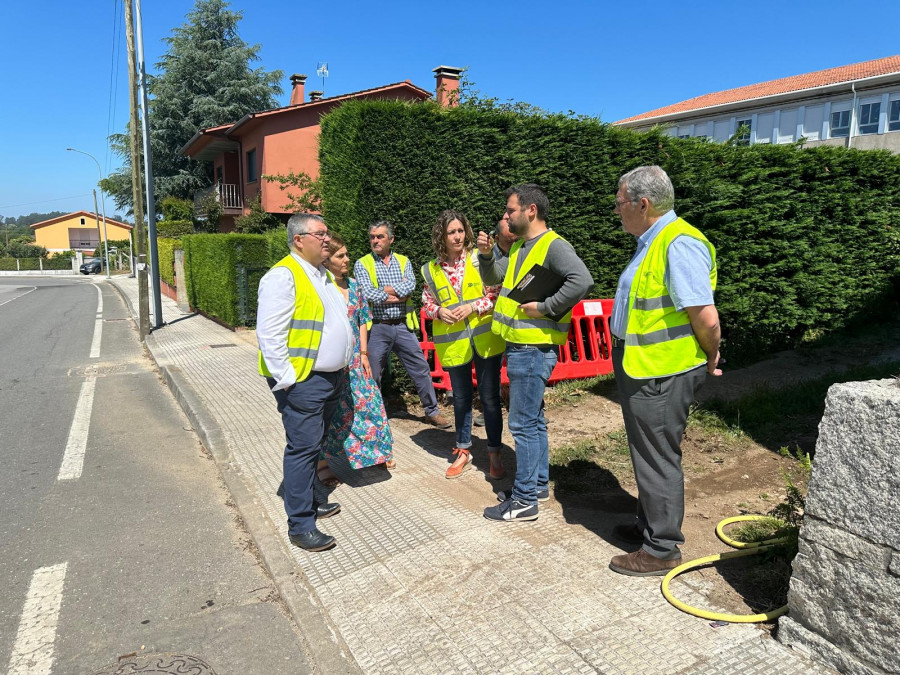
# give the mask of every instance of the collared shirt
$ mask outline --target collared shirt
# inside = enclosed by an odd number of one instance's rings
[[[286,389],[296,382],[296,374],[288,354],[287,338],[296,303],[296,293],[293,276],[290,270],[284,267],[275,267],[265,274],[260,282],[258,291],[257,338],[265,363],[276,382],[273,390]],[[292,251],[293,259],[299,262],[323,303],[325,314],[321,341],[313,370],[331,372],[343,369],[350,363],[353,347],[353,333],[348,319],[346,303],[342,294],[327,274],[323,266],[315,267]]]
[[[709,277],[712,266],[712,259],[706,246],[700,241],[692,237],[681,236],[670,244],[667,256],[667,266],[664,281],[677,311],[689,307],[713,304],[713,293]],[[663,214],[646,232],[636,238],[637,250],[619,278],[610,324],[611,333],[622,340],[626,336],[629,309],[628,302],[634,277],[645,257],[651,243],[663,228],[677,219],[674,209]]]
[[[388,294],[382,289],[386,286],[392,286],[399,297],[409,296],[414,291],[416,283],[413,263],[410,261],[404,274],[395,255],[391,254],[386,265],[379,256],[372,254],[375,260],[376,276],[378,284],[378,289],[373,285],[368,273],[359,260],[354,265],[354,275],[362,295],[369,303],[375,320],[398,319],[405,317],[406,312],[405,303],[387,303]]]

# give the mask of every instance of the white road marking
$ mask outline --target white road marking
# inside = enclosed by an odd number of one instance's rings
[[[31,289],[27,291],[26,292],[4,301],[5,302],[0,302],[0,306],[1,306],[20,298],[29,293],[35,291],[37,287],[31,287]]]
[[[100,287],[95,285],[95,287],[98,293],[98,302],[93,335],[90,352],[90,358],[99,358],[102,333],[102,325],[103,321],[102,317],[103,307],[103,299]]]
[[[53,566],[41,568],[35,571],[28,590],[8,668],[7,675],[50,675],[54,659],[54,645],[62,599],[62,593],[68,563],[62,563]]]
[[[75,411],[58,477],[58,480],[76,479],[81,476],[90,423],[96,380],[94,376],[88,376],[87,380],[83,383]]]

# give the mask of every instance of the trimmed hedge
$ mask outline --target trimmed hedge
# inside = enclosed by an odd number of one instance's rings
[[[182,247],[181,239],[157,238],[157,251],[159,263],[159,268],[160,278],[171,286],[176,286],[176,281],[174,271],[174,250]]]
[[[229,234],[198,234],[185,236],[182,240],[185,256],[185,283],[190,305],[232,326],[251,326],[255,324],[257,303],[257,289],[260,277],[271,267],[270,245],[269,240],[265,235]]]
[[[702,230],[717,248],[719,268],[718,302],[729,358],[749,359],[843,326],[851,321],[895,309],[900,285],[900,157],[885,152],[775,145],[739,146],[673,138],[658,132],[634,132],[589,119],[555,115],[527,115],[466,105],[451,109],[383,101],[349,101],[322,119],[320,148],[323,207],[329,227],[342,232],[354,259],[368,252],[367,225],[380,218],[395,223],[396,248],[419,266],[431,259],[430,228],[440,210],[454,207],[466,213],[476,230],[490,230],[504,211],[506,187],[529,180],[543,185],[550,195],[550,225],[572,243],[595,277],[595,296],[613,297],[619,274],[635,251],[634,238],[624,233],[613,209],[619,175],[642,164],[661,164],[675,184],[677,213]]]
[[[194,233],[194,225],[192,220],[164,220],[157,223],[156,228],[158,238],[162,238],[175,239],[182,236]]]

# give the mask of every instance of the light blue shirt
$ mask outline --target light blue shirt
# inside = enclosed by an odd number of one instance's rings
[[[709,276],[712,269],[712,260],[706,245],[695,238],[682,236],[676,239],[669,245],[665,283],[676,309],[680,311],[687,307],[713,304],[713,293]],[[652,242],[662,229],[677,218],[673,209],[661,216],[650,229],[636,238],[637,248],[631,260],[619,278],[610,324],[611,333],[621,339],[625,338],[629,311],[628,302],[634,277],[638,270]]]

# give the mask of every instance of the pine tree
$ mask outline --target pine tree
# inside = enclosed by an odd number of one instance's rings
[[[191,160],[179,154],[178,150],[200,129],[237,121],[246,114],[276,107],[276,96],[282,93],[282,72],[251,68],[251,64],[259,60],[260,44],[248,45],[238,36],[238,25],[243,12],[230,10],[226,0],[197,0],[194,8],[186,16],[187,21],[165,38],[168,49],[156,65],[158,75],[148,77],[150,96],[149,121],[156,201],[169,196],[192,199],[193,193],[211,184],[212,180],[208,164]],[[110,136],[111,149],[123,158],[124,166],[103,181],[102,186],[115,200],[117,208],[132,208],[129,137],[126,133]]]

